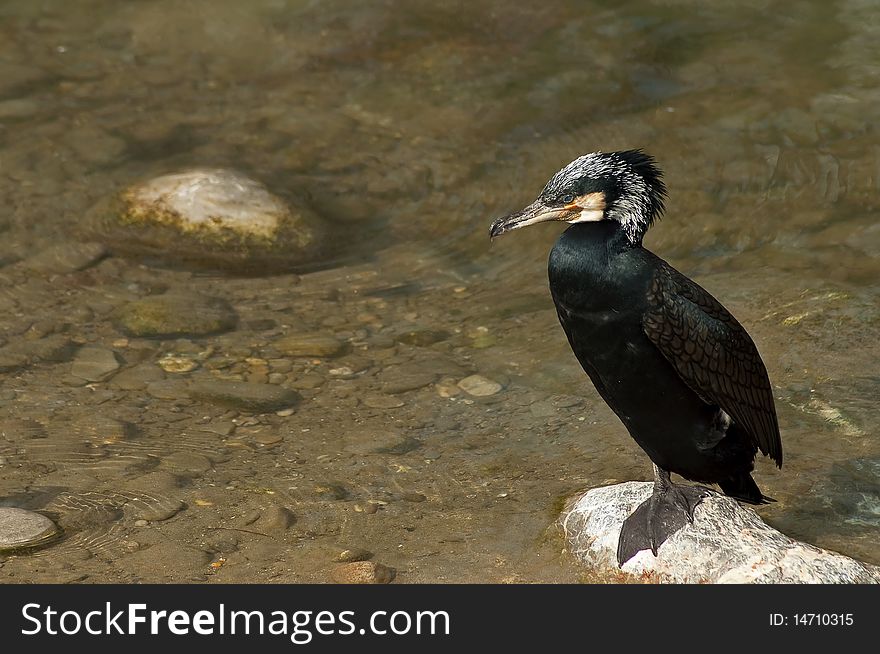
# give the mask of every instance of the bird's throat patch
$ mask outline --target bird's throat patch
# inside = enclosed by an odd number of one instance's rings
[[[576,197],[575,200],[564,207],[572,212],[572,217],[566,221],[570,223],[590,222],[601,221],[605,216],[606,201],[604,193],[602,191],[589,193]]]

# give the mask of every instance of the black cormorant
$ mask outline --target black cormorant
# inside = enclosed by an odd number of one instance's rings
[[[645,232],[663,211],[666,189],[654,159],[640,150],[597,152],[577,158],[554,175],[532,205],[495,221],[489,231],[493,238],[511,230],[540,222],[561,221],[571,224],[555,243],[549,258],[549,285],[557,313],[573,352],[598,391],[654,464],[654,493],[623,522],[617,554],[620,566],[640,550],[650,548],[656,556],[659,545],[687,522],[692,522],[694,510],[709,490],[702,487],[672,484],[670,472],[696,482],[718,484],[725,494],[748,503],[768,502],[750,475],[758,448],[782,467],[782,448],[771,387],[765,367],[749,334],[712,295],[641,245]]]

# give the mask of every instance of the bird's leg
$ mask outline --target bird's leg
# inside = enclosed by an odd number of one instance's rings
[[[650,549],[655,556],[661,544],[686,524],[693,523],[695,509],[710,491],[703,487],[672,484],[670,477],[670,472],[654,464],[654,486],[652,495],[640,505],[636,509],[623,523],[619,539],[617,557],[620,566],[641,550]]]
[[[670,473],[653,463],[654,475],[654,495],[662,495],[685,513],[689,523],[693,523],[695,509],[710,490],[704,487],[699,486],[677,485],[672,483]]]

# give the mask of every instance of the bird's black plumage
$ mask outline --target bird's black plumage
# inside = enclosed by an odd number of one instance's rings
[[[740,323],[709,293],[660,259],[648,295],[649,306],[643,318],[643,328],[648,337],[674,367],[683,380],[707,403],[718,406],[744,427],[755,445],[782,467],[782,448],[772,392],[766,369],[754,343]]]
[[[490,233],[494,236],[521,226],[551,219],[573,223],[560,237],[551,251],[548,268],[551,294],[573,352],[598,391],[655,465],[655,493],[625,521],[617,554],[621,564],[642,548],[656,550],[665,538],[693,518],[693,511],[706,491],[698,487],[676,486],[668,480],[672,472],[694,481],[719,484],[726,494],[757,504],[767,500],[750,476],[758,449],[782,466],[782,449],[770,382],[760,355],[745,329],[711,294],[642,246],[642,235],[662,211],[665,193],[661,174],[652,158],[639,150],[619,153],[596,153],[579,158],[555,174],[535,202],[524,210],[494,222]]]

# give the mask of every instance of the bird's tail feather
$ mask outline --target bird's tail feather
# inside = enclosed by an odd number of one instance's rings
[[[719,482],[719,485],[726,495],[747,503],[754,504],[764,504],[777,501],[769,496],[763,495],[756,483],[748,472],[746,472]]]

